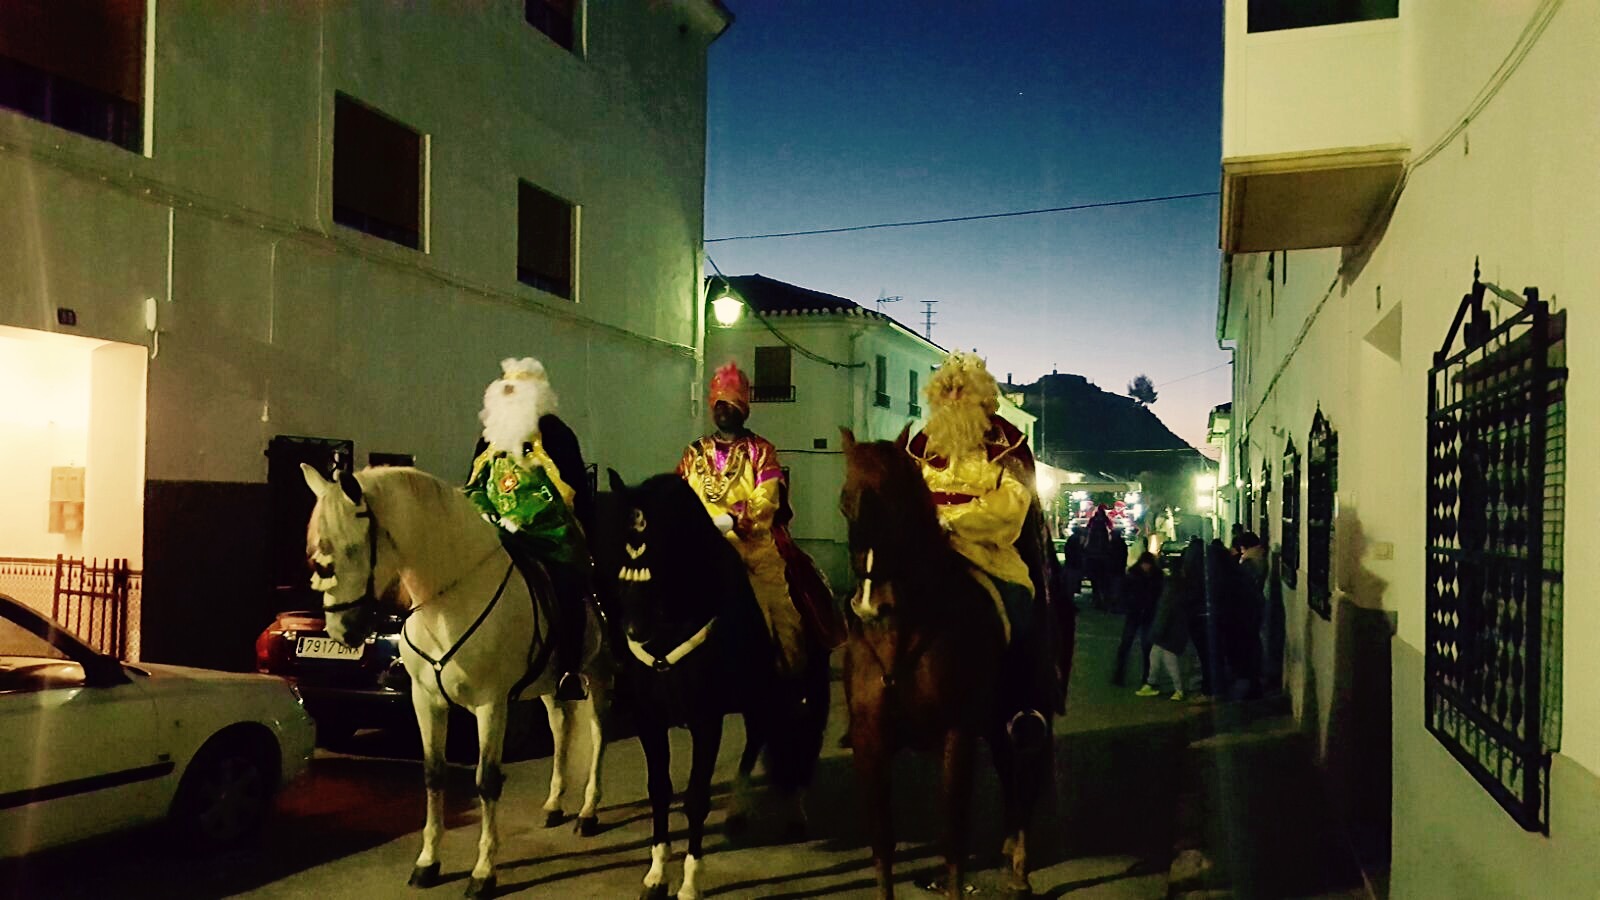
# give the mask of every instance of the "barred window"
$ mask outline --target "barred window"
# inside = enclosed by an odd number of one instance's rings
[[[1466,295],[1430,371],[1428,437],[1425,684],[1425,727],[1526,830],[1549,833],[1550,759],[1560,744],[1565,462],[1565,313],[1553,314],[1532,287],[1521,296],[1477,280]],[[1482,300],[1490,289],[1512,307],[1496,325]]]
[[[1283,462],[1282,487],[1283,496],[1280,505],[1282,581],[1291,589],[1297,585],[1300,559],[1299,506],[1301,467],[1301,457],[1291,438],[1286,445]]]
[[[1269,461],[1264,461],[1258,489],[1259,519],[1259,534],[1264,544],[1270,544],[1270,506],[1271,484],[1273,473]]]
[[[1313,419],[1308,444],[1307,481],[1307,535],[1308,605],[1326,620],[1331,619],[1332,571],[1335,520],[1337,515],[1337,491],[1338,437],[1318,407]]]

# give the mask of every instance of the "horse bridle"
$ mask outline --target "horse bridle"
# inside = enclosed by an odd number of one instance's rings
[[[369,552],[369,568],[364,593],[354,600],[332,604],[323,604],[322,611],[331,613],[339,612],[376,603],[375,590],[375,580],[377,549],[378,523],[369,506],[355,513],[356,518],[369,520],[368,548]]]

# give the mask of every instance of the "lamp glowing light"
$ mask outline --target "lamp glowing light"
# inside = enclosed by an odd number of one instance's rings
[[[1047,499],[1052,497],[1055,491],[1057,486],[1055,477],[1047,471],[1039,470],[1036,476],[1036,485],[1039,496]]]
[[[719,326],[726,327],[736,324],[742,316],[745,306],[744,302],[731,293],[724,293],[712,301],[714,318]]]

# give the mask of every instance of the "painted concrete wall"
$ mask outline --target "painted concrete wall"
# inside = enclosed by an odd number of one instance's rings
[[[1257,33],[1247,33],[1247,0],[1228,0],[1225,12],[1225,42],[1223,156],[1227,158],[1398,143],[1407,140],[1404,91],[1401,82],[1401,20],[1391,19]]]
[[[1567,6],[1464,136],[1410,176],[1394,215],[1367,256],[1332,250],[1277,253],[1269,282],[1267,254],[1235,258],[1227,332],[1237,340],[1234,427],[1249,435],[1249,477],[1259,478],[1263,457],[1272,459],[1272,545],[1280,546],[1282,451],[1286,436],[1304,453],[1312,414],[1319,406],[1340,434],[1340,463],[1335,558],[1336,601],[1333,622],[1324,622],[1306,608],[1304,570],[1297,589],[1284,589],[1288,636],[1287,675],[1297,714],[1315,731],[1324,762],[1353,790],[1380,775],[1351,769],[1353,723],[1392,711],[1395,896],[1569,896],[1560,886],[1592,885],[1600,834],[1579,810],[1600,800],[1600,716],[1588,687],[1600,679],[1600,609],[1577,601],[1600,583],[1600,558],[1586,551],[1581,524],[1600,517],[1600,484],[1585,466],[1567,467],[1563,733],[1553,781],[1552,838],[1528,837],[1424,729],[1420,707],[1424,614],[1427,373],[1480,257],[1484,279],[1515,290],[1532,285],[1568,316],[1567,460],[1584,460],[1600,452],[1600,392],[1595,391],[1600,325],[1589,311],[1600,291],[1600,268],[1591,249],[1600,235],[1600,211],[1572,200],[1600,190],[1592,149],[1600,142],[1600,87],[1586,63],[1600,34],[1600,10],[1581,4]],[[1534,0],[1467,6],[1439,1],[1405,3],[1400,21],[1405,129],[1417,146],[1430,143],[1455,123],[1539,5]],[[1393,657],[1391,691],[1354,690],[1364,668]],[[1353,622],[1388,615],[1396,630],[1389,647]]]
[[[266,442],[280,433],[353,439],[360,460],[371,451],[413,453],[419,466],[451,479],[463,474],[477,430],[481,392],[504,356],[542,357],[590,461],[629,470],[657,465],[692,435],[699,412],[700,267],[704,169],[706,31],[687,23],[684,4],[590,3],[585,55],[566,53],[522,20],[522,3],[392,5],[386,2],[216,5],[177,0],[156,4],[150,155],[140,156],[0,110],[0,195],[16,201],[0,224],[0,324],[55,331],[57,306],[78,311],[74,333],[157,348],[144,326],[144,298],[158,298],[160,345],[149,365],[147,472],[154,502],[188,484],[245,486],[212,492],[221,508],[205,513],[185,488],[182,515],[161,514],[160,542],[199,539],[220,520],[262,516]],[[426,135],[428,153],[426,253],[411,250],[332,223],[333,112],[336,92],[346,93]],[[517,180],[529,180],[579,207],[575,301],[550,296],[516,281]],[[146,580],[146,607],[162,602],[162,569]]]

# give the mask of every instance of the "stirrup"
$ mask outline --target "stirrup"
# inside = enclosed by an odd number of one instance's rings
[[[581,675],[573,670],[563,674],[558,684],[555,694],[556,701],[580,701],[589,698]]]
[[[1005,726],[1007,734],[1018,749],[1030,749],[1043,744],[1049,733],[1048,721],[1038,710],[1026,709],[1016,713]]]

